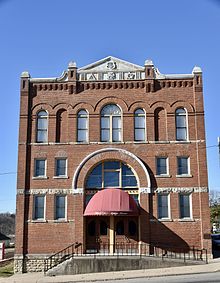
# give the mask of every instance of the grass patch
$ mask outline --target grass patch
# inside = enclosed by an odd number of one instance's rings
[[[2,267],[0,267],[0,277],[8,277],[13,275],[14,273],[14,263],[12,262]]]

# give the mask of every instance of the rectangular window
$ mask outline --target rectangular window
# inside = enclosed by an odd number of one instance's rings
[[[165,157],[156,157],[156,175],[166,175],[168,174],[167,165],[167,158]]]
[[[189,175],[189,158],[187,157],[177,157],[177,175]]]
[[[56,208],[55,217],[57,219],[65,219],[66,213],[66,196],[56,196],[56,203],[55,210]]]
[[[55,167],[56,165],[56,176],[61,177],[67,176],[67,159],[63,158],[58,158],[60,159],[56,159],[56,160],[55,163],[56,161]]]
[[[46,160],[44,159],[35,159],[35,163],[34,174],[35,177],[45,177],[46,175]]]
[[[165,218],[169,218],[169,205],[168,201],[169,195],[167,194],[158,194],[158,218],[161,219]]]
[[[191,214],[190,199],[190,194],[180,194],[179,196],[180,212],[180,216],[181,220],[183,218],[191,218]]]
[[[38,196],[34,196],[34,219],[44,219],[44,212],[45,200],[45,196],[40,196],[36,195]]]

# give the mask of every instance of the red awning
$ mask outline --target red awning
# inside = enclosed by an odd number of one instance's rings
[[[120,189],[103,189],[94,195],[89,202],[85,210],[84,215],[84,216],[113,215],[139,215],[139,210],[137,205],[135,201],[132,196],[131,196],[126,192],[125,192]]]

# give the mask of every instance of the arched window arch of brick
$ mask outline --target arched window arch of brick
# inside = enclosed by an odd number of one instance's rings
[[[179,141],[187,141],[188,139],[188,125],[187,112],[185,108],[181,107],[179,108],[177,108],[175,112],[175,116],[176,134],[176,140]]]
[[[164,108],[163,107],[159,107],[155,109],[154,114],[154,125],[155,137],[155,141],[166,141],[167,139],[167,128],[166,113]]]
[[[145,109],[139,108],[135,110],[134,115],[134,137],[135,141],[140,141],[138,142],[145,141],[146,141],[146,114],[144,110]]]
[[[40,110],[37,114],[36,132],[36,142],[40,143],[44,143],[48,141],[48,112],[44,110]]]
[[[101,134],[100,132],[102,142],[121,142],[122,140],[122,112],[119,106],[115,104],[106,104],[102,109],[100,115],[101,113]]]
[[[67,115],[67,111],[65,109],[61,109],[57,111],[56,118],[56,142],[58,143],[63,142],[67,142],[68,137],[66,136],[68,135],[67,128],[68,130],[67,121],[68,123]]]
[[[83,109],[82,109],[78,111],[77,116],[77,142],[88,142],[88,119],[89,119],[87,110]]]
[[[124,163],[129,165],[136,173],[138,180],[138,186],[139,193],[151,193],[151,181],[149,173],[144,163],[134,154],[124,149],[118,148],[104,148],[93,152],[88,155],[82,160],[74,173],[73,177],[72,188],[74,194],[82,193],[84,191],[86,179],[89,173],[95,165],[105,160],[119,160]]]

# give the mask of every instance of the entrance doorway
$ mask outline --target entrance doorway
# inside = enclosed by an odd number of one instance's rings
[[[86,217],[86,253],[104,253],[106,254],[111,253],[138,253],[138,216],[98,216],[92,217]]]

